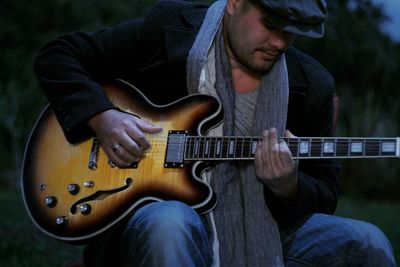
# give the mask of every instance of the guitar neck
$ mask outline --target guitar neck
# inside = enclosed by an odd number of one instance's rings
[[[283,138],[287,144],[291,152],[294,159],[310,159],[333,158],[377,158],[400,157],[400,138],[361,138],[329,137],[325,138],[315,137],[303,137],[299,138]],[[181,151],[184,156],[184,160],[247,160],[254,159],[257,146],[257,143],[261,141],[261,137],[216,137],[194,136],[185,136],[184,146],[181,145]]]

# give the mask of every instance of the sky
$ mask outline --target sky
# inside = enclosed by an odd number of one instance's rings
[[[372,1],[383,5],[385,14],[391,19],[387,22],[382,25],[382,30],[387,33],[391,36],[394,41],[400,42],[400,0],[374,0]]]

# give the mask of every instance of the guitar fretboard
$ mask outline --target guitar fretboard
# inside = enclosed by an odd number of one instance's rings
[[[165,167],[183,167],[184,161],[198,161],[203,160],[207,161],[220,160],[249,160],[254,159],[258,143],[261,141],[261,137],[245,137],[229,136],[219,137],[197,136],[187,136],[186,131],[169,131],[165,161]],[[299,138],[282,138],[287,144],[291,152],[294,159],[310,159],[333,158],[381,158],[400,157],[400,137],[394,138],[368,138],[326,137],[301,137]]]
[[[371,158],[394,157],[400,157],[399,152],[400,138],[332,138],[302,137],[300,138],[283,138],[287,144],[292,154],[293,158],[297,159],[314,158]],[[184,160],[239,160],[254,159],[257,145],[262,139],[258,137],[216,137],[194,136],[188,136],[185,138],[184,151]]]

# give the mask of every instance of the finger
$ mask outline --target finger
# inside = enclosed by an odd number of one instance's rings
[[[294,163],[291,152],[286,143],[282,139],[279,143],[279,152],[280,150],[279,156],[281,164],[284,168],[291,167],[292,167]]]
[[[122,141],[120,146],[116,149],[113,149],[114,154],[121,160],[130,163],[138,161],[142,156],[140,155],[135,154],[128,150],[127,145],[128,144]],[[130,140],[129,145],[133,144],[136,146],[136,150],[140,151],[139,154],[142,154],[143,152],[141,150],[133,140]]]
[[[269,137],[269,132],[268,130],[264,130],[263,133],[263,137],[261,143],[261,148],[260,146],[261,152],[261,157],[263,162],[269,164],[270,159],[270,155],[269,150],[270,152]]]
[[[157,125],[154,125],[145,121],[141,120],[137,123],[139,129],[144,132],[149,133],[157,133],[161,131],[162,129],[162,127]]]
[[[292,134],[289,130],[285,130],[284,133],[284,137],[289,138],[298,138],[296,136]]]
[[[145,133],[149,133],[154,134],[160,132],[163,128],[157,125],[154,125],[142,120],[138,120],[136,124],[136,127],[132,127],[129,131],[128,133],[136,142],[143,150],[145,150],[149,149],[151,145],[147,138],[146,139]]]
[[[255,164],[256,168],[261,168],[262,166],[262,141],[261,141],[257,143],[257,148],[255,154]]]
[[[277,173],[282,169],[282,165],[279,154],[280,154],[280,149],[278,141],[277,132],[278,131],[274,128],[271,128],[269,131],[269,138],[270,152],[270,156],[271,166],[273,170]]]
[[[271,151],[275,150],[277,151],[279,150],[277,145],[278,143],[277,132],[275,128],[271,128],[270,130],[269,128],[269,137],[268,135],[270,149]]]
[[[111,163],[110,165],[114,168],[113,164],[117,166],[128,166],[130,165],[132,161],[126,161],[121,158],[118,154],[119,153],[118,150],[122,148],[114,149],[109,147],[105,147],[104,150],[108,158]]]
[[[143,133],[138,133],[139,130],[136,131],[132,129],[131,129],[121,135],[119,139],[120,140],[119,142],[123,147],[127,155],[129,155],[135,157],[136,159],[140,158],[144,156],[144,149],[139,143],[137,139],[141,139],[138,136],[142,135],[144,139],[145,138]]]

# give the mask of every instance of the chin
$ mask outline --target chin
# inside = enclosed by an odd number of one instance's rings
[[[253,66],[253,70],[257,71],[258,72],[265,72],[269,71],[275,62],[276,61],[267,61],[263,60],[263,61],[255,63]]]

